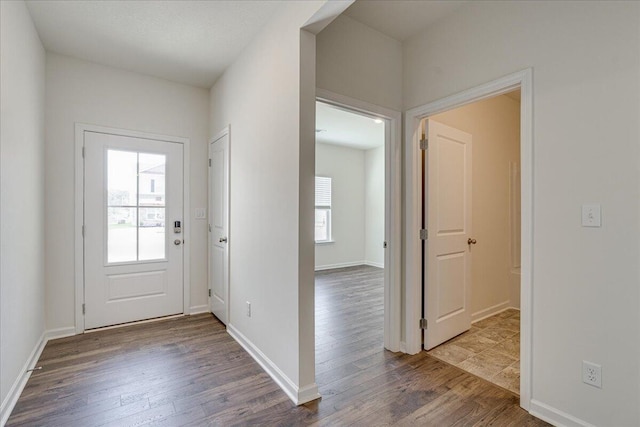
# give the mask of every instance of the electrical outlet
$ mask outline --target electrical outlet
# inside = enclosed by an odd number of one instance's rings
[[[247,317],[251,317],[251,304],[248,300],[246,303],[246,313]]]
[[[583,382],[586,384],[591,385],[598,388],[602,388],[601,366],[597,364],[583,360],[582,371]]]
[[[599,204],[586,204],[582,206],[582,227],[601,227],[601,208]]]

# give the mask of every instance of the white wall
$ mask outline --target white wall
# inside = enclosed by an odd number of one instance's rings
[[[194,208],[207,207],[207,183],[208,95],[207,90],[105,66],[52,53],[47,53],[46,76],[46,213],[46,302],[47,329],[74,327],[74,312],[74,126],[76,122],[189,138],[191,165],[185,169],[190,175],[191,188],[189,214],[191,218],[191,229],[186,231],[186,239],[191,246],[191,260],[184,266],[190,269],[192,307],[207,306],[207,220],[195,220],[193,214]]]
[[[332,177],[332,207],[331,222],[333,243],[316,244],[315,259],[316,269],[338,268],[350,265],[362,265],[365,260],[365,151],[332,144],[316,143],[316,175]]]
[[[0,173],[0,372],[0,419],[8,416],[9,396],[10,389],[23,377],[30,355],[38,345],[43,335],[44,329],[44,207],[45,192],[44,136],[45,52],[23,1],[9,2],[1,1],[0,6],[0,93]]]
[[[365,242],[364,247],[366,264],[382,268],[384,267],[384,254],[385,250],[383,244],[385,237],[385,146],[375,148],[366,150],[364,154],[365,158]]]
[[[314,240],[313,232],[315,140],[314,126],[315,106],[315,36],[300,29],[325,2],[288,2],[225,72],[211,90],[210,136],[230,124],[230,310],[229,329],[251,349],[254,355],[267,361],[272,373],[281,376],[286,389],[293,395],[316,391],[314,380],[313,268]],[[252,317],[246,317],[245,301],[251,301]]]
[[[472,320],[487,316],[507,307],[513,306],[510,286],[511,268],[510,186],[510,162],[520,163],[520,103],[504,95],[497,97],[481,101],[433,116],[432,119],[468,133],[472,135],[472,236],[478,243],[472,247],[472,295],[471,302]]]
[[[342,14],[317,36],[317,87],[394,110],[400,111],[402,106],[402,48],[400,42],[385,35]]]
[[[533,148],[534,152],[533,237],[533,290],[532,409],[566,425],[573,422],[566,414],[595,425],[631,426],[640,424],[640,335],[639,218],[640,178],[639,151],[640,129],[640,2],[474,2],[404,44],[404,107],[415,107],[528,67],[533,67]],[[582,229],[580,222],[581,204],[591,202],[602,203],[603,227]],[[603,389],[593,388],[581,382],[581,360],[602,364]]]

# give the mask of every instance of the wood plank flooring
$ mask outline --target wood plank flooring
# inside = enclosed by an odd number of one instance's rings
[[[270,378],[226,332],[223,325],[209,314],[184,317],[108,330],[51,341],[47,345],[39,361],[43,369],[32,374],[6,426],[142,426],[315,425],[340,426],[407,425],[444,426],[491,425],[530,426],[547,425],[519,408],[517,396],[423,353],[411,356],[382,350],[382,270],[369,267],[353,267],[318,273],[316,285],[316,352],[317,380],[323,399],[296,407]]]

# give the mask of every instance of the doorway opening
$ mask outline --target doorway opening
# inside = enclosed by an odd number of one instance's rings
[[[354,357],[365,357],[382,350],[384,341],[385,195],[385,123],[382,119],[361,114],[321,102],[316,102],[315,250],[315,263],[316,373],[319,379],[336,368],[337,360],[343,360],[347,364],[353,362]]]
[[[429,326],[424,333],[424,348],[431,355],[518,394],[520,390],[520,171],[520,88],[507,93],[472,103],[430,116],[422,121],[424,132],[429,141],[423,164],[425,173],[425,197],[424,225],[432,234],[424,242],[424,308]]]
[[[460,107],[515,91],[520,89],[520,169],[520,320],[520,406],[528,411],[531,404],[532,305],[533,223],[533,175],[532,100],[533,86],[531,69],[525,69],[472,88],[409,110],[405,113],[405,152],[406,214],[405,267],[405,332],[407,353],[414,354],[423,350],[422,337],[432,332],[437,320],[428,318],[435,315],[427,306],[426,313],[421,312],[431,281],[427,280],[427,290],[423,293],[421,277],[423,273],[422,238],[422,190],[425,185],[422,175],[421,126],[423,119]],[[436,231],[426,229],[423,237],[432,237]],[[471,317],[471,298],[467,298],[469,310],[467,314],[469,321]],[[465,243],[475,238],[470,235],[464,237]],[[470,243],[467,248],[481,244],[476,237],[477,244]],[[433,147],[430,141],[427,146]]]
[[[400,337],[399,261],[400,249],[400,190],[399,113],[318,89],[316,127],[316,190],[315,223],[316,256],[315,260],[316,280],[315,290],[316,380],[321,388],[329,382],[328,378],[340,371],[341,366],[351,364],[358,358],[388,349],[398,352]]]

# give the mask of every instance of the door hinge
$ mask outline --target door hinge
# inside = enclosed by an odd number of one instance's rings
[[[85,235],[85,227],[86,226],[82,225],[81,234],[82,232],[82,236],[84,239]]]
[[[210,223],[208,226],[209,233],[210,232],[212,231],[212,227]]]
[[[85,148],[83,145],[82,150],[82,157],[85,158]]]
[[[383,248],[387,248],[388,245],[386,241],[384,241],[383,244]]]
[[[212,165],[212,159],[208,159],[208,164],[210,168]]]
[[[211,297],[212,296],[212,292],[210,288],[208,291],[208,296]]]
[[[82,305],[82,314],[84,315],[86,312],[86,307],[84,303]]]
[[[424,138],[420,140],[419,146],[420,150],[427,150],[428,146],[428,139],[426,138]]]
[[[421,229],[420,232],[420,239],[423,240],[427,240],[428,238],[428,230],[426,229]]]
[[[423,329],[427,329],[427,323],[428,325],[427,319],[423,318],[421,319],[420,320],[420,328]]]

